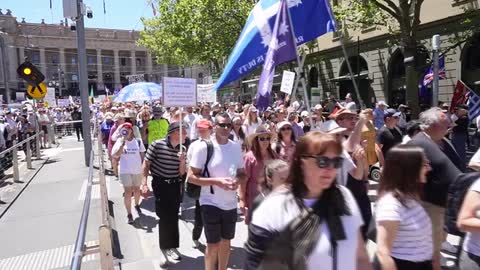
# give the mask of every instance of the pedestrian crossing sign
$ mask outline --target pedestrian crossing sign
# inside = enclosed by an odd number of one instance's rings
[[[37,85],[28,85],[27,89],[27,93],[33,98],[38,99],[44,98],[47,92],[47,90],[46,85],[43,83],[41,83]]]

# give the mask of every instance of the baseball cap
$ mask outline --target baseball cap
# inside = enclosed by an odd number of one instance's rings
[[[160,107],[157,106],[153,108],[153,114],[163,114],[163,109],[164,108]]]
[[[387,105],[385,101],[380,101],[376,104],[379,106],[383,105],[384,106],[389,107],[388,103]]]
[[[398,112],[394,109],[387,109],[385,114],[384,117],[398,117],[402,114],[399,112]]]
[[[332,134],[336,134],[341,133],[347,130],[346,128],[341,127],[333,120],[328,120],[320,125],[319,130],[320,131],[324,133]]]
[[[167,134],[169,135],[177,130],[181,129],[180,128],[180,122],[174,122],[170,124],[168,128]],[[182,123],[182,129],[184,129],[184,130],[188,129],[188,126],[186,124]]]
[[[202,119],[198,121],[196,125],[197,128],[201,128],[206,129],[212,128],[213,126],[211,122],[205,119]]]
[[[302,116],[300,117],[308,117],[309,115],[310,114],[306,111],[302,111],[300,115]]]

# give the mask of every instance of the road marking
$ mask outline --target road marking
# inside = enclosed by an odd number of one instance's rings
[[[29,270],[33,269],[38,270],[46,270],[66,267],[70,265],[72,256],[74,251],[74,245],[70,245],[57,248],[40,251],[17,256],[0,260],[0,269],[5,270]],[[84,257],[82,262],[94,261],[100,257],[96,254],[92,254]],[[98,241],[90,241],[85,244],[88,246],[98,244]]]
[[[85,179],[84,181],[79,195],[78,198],[79,201],[83,201],[85,199],[86,191],[88,183],[88,179]],[[100,199],[100,185],[98,184],[94,184],[92,187],[92,195],[91,199]],[[106,178],[107,194],[110,194],[110,178],[108,177]],[[94,178],[93,181],[94,182],[98,181],[98,178]]]

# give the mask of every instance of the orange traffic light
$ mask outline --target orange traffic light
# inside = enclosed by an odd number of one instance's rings
[[[25,75],[30,75],[32,71],[31,70],[30,68],[25,68],[24,67],[23,72]]]

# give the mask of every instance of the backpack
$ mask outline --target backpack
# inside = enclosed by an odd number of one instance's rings
[[[197,185],[194,184],[187,181],[186,185],[185,186],[185,191],[189,197],[190,197],[197,200],[199,199],[201,190],[201,186]],[[207,145],[207,155],[205,164],[202,173],[202,177],[210,177],[210,175],[208,169],[208,164],[213,154],[213,145],[211,141],[207,140],[208,141],[204,141]],[[211,185],[210,189],[213,194],[213,187]]]
[[[466,194],[473,183],[480,178],[480,172],[472,172],[470,173],[464,173],[460,174],[454,182],[450,186],[448,190],[447,200],[447,204],[445,216],[445,229],[448,233],[462,237],[466,234],[459,230],[457,226],[457,221],[458,215],[463,203]]]

